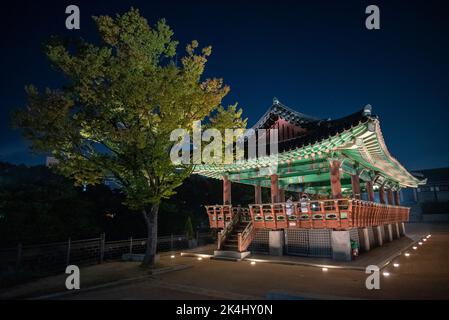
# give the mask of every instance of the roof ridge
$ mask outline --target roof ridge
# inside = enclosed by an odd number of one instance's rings
[[[257,122],[251,127],[254,129],[259,128],[262,124],[266,122],[270,114],[274,113],[274,112],[277,108],[281,108],[299,118],[306,119],[304,120],[311,121],[323,121],[323,119],[305,114],[295,110],[291,108],[280,102],[277,98],[273,98],[273,103]]]

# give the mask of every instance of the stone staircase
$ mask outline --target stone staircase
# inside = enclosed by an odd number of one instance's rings
[[[226,238],[221,246],[220,250],[214,251],[214,258],[216,259],[231,260],[238,261],[249,255],[249,251],[240,252],[238,246],[238,234],[244,231],[247,226],[248,226],[249,222],[241,221],[234,226],[230,234]]]

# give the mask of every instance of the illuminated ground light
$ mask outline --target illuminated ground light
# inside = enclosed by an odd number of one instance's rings
[[[414,249],[412,250],[417,250],[417,247],[415,246],[411,247]]]
[[[423,241],[426,242],[427,240],[428,239],[424,238]]]
[[[396,268],[399,267],[399,263],[395,263],[392,265]]]
[[[428,234],[426,238],[430,238],[431,237],[430,233],[429,236]]]
[[[326,272],[327,270],[328,272],[328,268],[324,267],[323,266],[322,271]]]
[[[257,263],[255,261],[251,261],[251,265],[255,265]]]
[[[175,255],[174,255],[169,256],[173,259],[174,257],[175,259]]]
[[[202,257],[198,257],[197,260],[201,261],[203,258]]]
[[[383,272],[383,276],[388,277],[390,276],[390,273],[388,272]]]
[[[408,257],[410,256],[410,253],[405,253],[405,256]]]
[[[420,245],[424,244],[422,242],[418,242],[419,246]]]

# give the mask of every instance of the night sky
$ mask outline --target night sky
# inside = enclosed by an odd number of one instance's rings
[[[44,164],[44,156],[32,156],[18,131],[11,129],[9,113],[14,108],[23,106],[25,102],[24,85],[33,83],[40,88],[61,86],[61,76],[51,69],[42,51],[42,43],[53,34],[77,35],[93,42],[97,39],[91,15],[122,13],[134,5],[151,24],[164,17],[173,29],[182,49],[189,40],[196,39],[203,45],[213,45],[213,53],[207,66],[207,76],[223,77],[232,90],[223,103],[228,104],[238,101],[252,126],[271,104],[274,97],[295,110],[323,118],[337,118],[353,113],[369,103],[373,106],[373,112],[380,116],[383,133],[390,152],[409,169],[420,169],[449,166],[448,138],[449,134],[449,13],[444,1],[389,1],[385,3],[377,1],[247,1],[137,1],[30,1],[17,0],[2,3],[0,19],[1,46],[0,125],[0,161],[30,164]],[[81,9],[81,31],[67,31],[65,27],[65,6],[76,3]],[[370,31],[365,28],[365,7],[370,4],[378,4],[381,12],[381,30]]]

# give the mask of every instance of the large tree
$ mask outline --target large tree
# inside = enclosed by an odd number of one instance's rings
[[[210,118],[214,126],[223,127],[219,119],[234,119],[239,125],[246,125],[246,121],[241,121],[241,112],[234,107],[223,109],[220,102],[230,89],[218,78],[203,79],[206,62],[211,53],[211,47],[205,47],[199,52],[198,41],[192,41],[186,48],[186,52],[181,58],[177,53],[177,41],[172,39],[173,32],[163,19],[151,27],[135,8],[121,15],[93,17],[101,40],[100,44],[88,43],[80,39],[76,41],[51,40],[46,46],[46,53],[53,67],[65,76],[66,82],[60,89],[48,89],[40,93],[33,85],[26,88],[28,100],[26,108],[13,114],[13,121],[31,142],[34,151],[51,153],[58,161],[57,170],[66,176],[73,178],[78,185],[103,183],[104,179],[112,179],[118,183],[126,198],[126,205],[143,213],[148,232],[147,250],[144,261],[146,265],[154,263],[157,240],[157,221],[159,205],[162,199],[171,197],[174,191],[191,172],[192,165],[174,165],[170,160],[170,150],[174,142],[170,140],[170,134],[174,129],[191,127],[192,121]],[[232,115],[223,116],[227,111]]]

